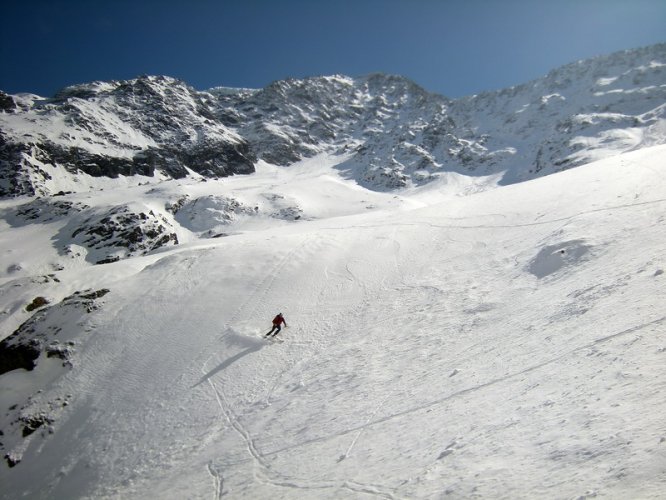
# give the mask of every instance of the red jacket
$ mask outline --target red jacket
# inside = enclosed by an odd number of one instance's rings
[[[273,325],[277,325],[278,326],[281,324],[285,324],[286,327],[286,323],[284,319],[281,315],[277,315],[272,321]]]

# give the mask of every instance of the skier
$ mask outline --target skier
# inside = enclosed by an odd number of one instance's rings
[[[272,335],[274,338],[281,330],[281,324],[284,324],[285,328],[287,325],[282,313],[278,313],[278,315],[273,319],[272,324],[272,329],[268,333],[263,336],[267,338]]]

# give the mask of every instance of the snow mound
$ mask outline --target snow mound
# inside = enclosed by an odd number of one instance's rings
[[[178,206],[174,206],[171,208],[175,215],[175,220],[182,226],[195,233],[205,233],[214,234],[216,229],[220,226],[227,226],[240,215],[255,215],[258,211],[258,207],[251,207],[232,197],[217,195],[209,195],[190,200],[181,200]]]
[[[62,253],[75,257],[83,253],[86,261],[99,264],[111,262],[137,255],[144,255],[161,247],[178,244],[178,239],[173,227],[163,215],[151,210],[139,210],[128,205],[120,205],[103,210],[93,210],[85,211],[63,228],[56,237],[62,247]]]

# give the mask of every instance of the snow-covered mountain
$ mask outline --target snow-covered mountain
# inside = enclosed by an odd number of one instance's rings
[[[430,94],[404,78],[382,75],[353,78],[339,76],[277,82],[263,90],[217,88],[202,93],[167,77],[144,77],[128,82],[101,82],[67,88],[53,98],[0,95],[3,198],[0,202],[0,456],[0,498],[637,498],[662,499],[666,481],[664,269],[666,44],[571,64],[520,87],[454,100]],[[260,338],[280,310],[289,325],[274,344]]]
[[[98,82],[65,88],[53,98],[45,99],[32,95],[3,96],[3,111],[0,124],[0,164],[3,195],[37,194],[46,195],[65,190],[77,191],[89,189],[88,177],[144,176],[162,178],[181,178],[193,173],[211,177],[253,172],[254,159],[246,141],[212,117],[205,101],[206,95],[196,92],[183,83],[168,77],[142,77],[132,81]]]
[[[459,125],[474,131],[474,137],[486,138],[479,158],[470,156],[473,163],[492,157],[488,162],[494,165],[488,171],[504,171],[504,183],[511,183],[559,171],[648,146],[663,144],[666,140],[666,65],[666,43],[651,47],[616,53],[609,56],[580,61],[554,70],[543,78],[512,88],[462,99],[453,104],[451,114]]]
[[[50,100],[31,95],[0,95],[0,193],[7,195],[52,193],[89,188],[84,175],[113,177],[133,175],[180,178],[194,172],[209,178],[253,172],[257,158],[282,167],[320,153],[355,152],[342,168],[350,177],[371,188],[397,188],[431,181],[443,172],[455,171],[471,175],[503,175],[503,183],[511,183],[558,171],[615,154],[666,141],[665,109],[666,95],[666,43],[570,64],[525,85],[455,100],[431,94],[405,78],[376,74],[361,78],[340,76],[278,81],[261,90],[219,88],[200,93],[180,81],[165,77],[143,77],[130,81],[98,82],[65,88]]]

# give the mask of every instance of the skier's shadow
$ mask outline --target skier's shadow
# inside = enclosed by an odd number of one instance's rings
[[[196,387],[207,381],[215,375],[219,373],[227,368],[242,358],[254,352],[256,352],[263,348],[266,344],[263,342],[254,342],[244,350],[227,359],[215,368],[203,376],[193,387]]]

